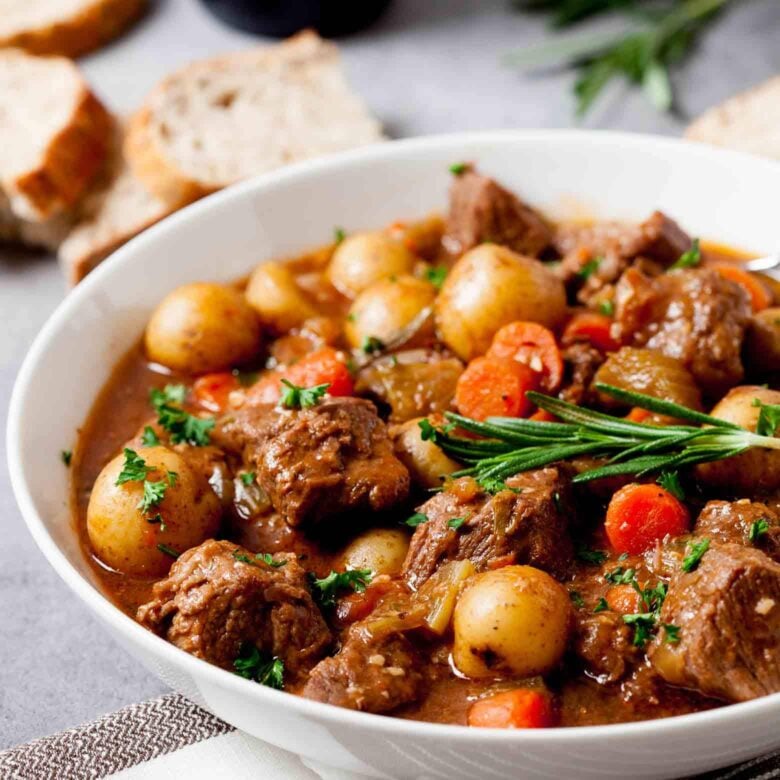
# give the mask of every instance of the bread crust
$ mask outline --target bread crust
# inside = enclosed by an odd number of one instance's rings
[[[50,25],[20,31],[4,38],[0,37],[0,47],[16,47],[37,55],[59,55],[71,57],[77,57],[98,48],[121,34],[145,12],[148,4],[147,0],[85,0],[84,6],[75,14]]]

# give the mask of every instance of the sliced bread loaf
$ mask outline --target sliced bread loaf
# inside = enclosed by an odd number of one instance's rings
[[[381,140],[381,127],[346,83],[337,47],[308,31],[277,45],[194,63],[167,78],[153,91],[132,121],[124,149],[133,170],[151,192],[172,206],[180,206],[244,178],[276,168],[287,163]]]
[[[1,0],[0,5],[0,47],[17,47],[38,55],[60,55],[75,57],[97,48],[118,35],[131,23],[141,15],[147,4],[146,0]]]
[[[685,134],[690,139],[780,159],[780,75],[735,96],[706,112],[689,126]]]
[[[136,178],[127,164],[122,153],[123,132],[119,129],[109,164],[105,169],[94,189],[85,199],[80,208],[81,217],[59,248],[59,261],[69,283],[75,285],[106,257],[125,242],[173,211],[170,207],[148,192],[141,182]]]
[[[41,222],[71,207],[82,195],[104,162],[113,132],[112,118],[87,85],[72,62],[64,58],[43,58],[10,49],[0,53],[0,186],[8,202],[10,212],[19,219]]]

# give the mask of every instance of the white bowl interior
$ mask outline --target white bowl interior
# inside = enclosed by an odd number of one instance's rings
[[[411,739],[413,730],[432,752],[445,743],[452,750],[448,733],[474,747],[494,745],[483,757],[493,766],[493,776],[504,776],[506,759],[520,745],[528,759],[537,750],[526,776],[547,776],[578,754],[586,761],[582,776],[612,776],[629,770],[636,777],[673,776],[685,759],[686,773],[728,763],[780,744],[780,736],[770,728],[744,727],[746,717],[778,717],[778,697],[676,720],[690,724],[670,733],[670,726],[654,724],[581,730],[582,740],[572,731],[561,739],[577,748],[568,758],[544,759],[562,730],[542,734],[478,735],[459,728],[444,729],[336,711],[262,690],[187,657],[144,632],[116,611],[84,581],[95,582],[73,534],[67,499],[67,474],[59,462],[59,450],[72,448],[77,431],[116,360],[139,338],[154,304],[177,285],[196,280],[230,280],[249,272],[258,262],[295,253],[330,241],[336,225],[351,231],[379,227],[397,219],[411,219],[445,208],[450,164],[468,159],[553,217],[582,216],[640,219],[659,207],[675,218],[691,233],[757,252],[778,250],[775,194],[780,188],[780,165],[688,144],[624,135],[562,131],[448,136],[388,144],[300,165],[220,193],[175,215],[127,245],[70,294],[50,320],[31,349],[15,388],[9,420],[8,450],[14,488],[33,535],[60,573],[147,664],[223,716],[253,733],[333,763],[383,771],[398,764],[377,752],[352,763],[346,757],[364,753],[353,744],[345,754],[322,755],[323,748],[346,744],[338,729],[361,728]],[[629,753],[608,760],[591,747],[605,740],[588,736],[597,732],[617,740],[620,734],[634,734],[634,750],[643,751],[641,736],[687,733],[675,749],[658,756],[657,744],[647,743],[647,756],[656,762],[652,769],[638,769]],[[266,706],[270,700],[279,712],[329,725],[322,739],[311,742],[247,718],[254,706],[249,699]],[[701,734],[721,735],[691,754],[686,738],[701,729]],[[446,777],[468,777],[472,769],[456,763],[446,771]]]

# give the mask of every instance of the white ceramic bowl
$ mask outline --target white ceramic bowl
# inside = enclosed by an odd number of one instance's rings
[[[137,340],[154,305],[173,287],[196,280],[230,280],[246,273],[259,262],[329,242],[335,225],[351,230],[382,226],[396,219],[418,217],[445,206],[450,164],[467,159],[553,216],[587,212],[597,217],[641,218],[660,207],[679,220],[689,232],[757,252],[778,250],[777,196],[780,191],[780,165],[754,158],[674,141],[622,134],[542,131],[455,135],[389,143],[291,167],[219,193],[173,216],[123,247],[65,299],[38,336],[20,372],[11,402],[7,442],[11,476],[17,499],[34,538],[56,570],[126,648],[171,687],[248,733],[322,763],[380,777],[401,778],[674,778],[737,762],[780,746],[780,694],[699,714],[641,723],[568,729],[501,731],[419,723],[343,710],[271,690],[200,661],[156,637],[125,616],[101,594],[76,542],[67,506],[68,482],[57,453],[73,445],[75,434],[116,360]]]

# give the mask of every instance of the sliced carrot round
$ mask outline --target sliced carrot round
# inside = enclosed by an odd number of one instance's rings
[[[490,696],[476,701],[469,709],[467,721],[469,726],[487,728],[545,728],[553,725],[553,714],[549,696],[542,692],[529,689],[515,689]]]
[[[767,287],[758,277],[735,264],[725,263],[714,265],[715,270],[723,277],[738,284],[744,288],[748,293],[753,311],[757,312],[769,307],[772,303],[772,297]]]
[[[229,372],[207,374],[200,377],[193,383],[192,394],[195,401],[205,409],[214,412],[224,411],[228,406],[228,401],[230,393],[241,388],[236,376]]]
[[[606,594],[605,599],[610,609],[615,612],[622,614],[632,614],[639,611],[639,595],[635,589],[630,585],[615,585],[608,590]]]
[[[526,365],[540,374],[540,388],[547,393],[554,393],[560,386],[563,375],[563,361],[553,332],[540,324],[532,322],[516,321],[505,326],[498,330],[488,351],[486,356],[514,360]]]
[[[538,383],[538,375],[526,365],[515,360],[484,356],[473,359],[458,379],[455,395],[455,404],[462,415],[478,420],[484,420],[492,416],[521,417],[529,413],[532,407],[531,403],[526,397],[526,392],[535,389]]]
[[[623,487],[613,495],[607,510],[605,525],[606,534],[612,546],[616,551],[634,554],[642,553],[667,536],[677,536],[685,533],[689,530],[690,518],[687,508],[674,496],[656,484],[641,484],[633,483]]]
[[[562,343],[567,346],[579,341],[587,341],[603,352],[615,351],[620,348],[620,344],[611,334],[612,319],[604,314],[590,311],[581,311],[574,314],[565,327],[562,338]]]

